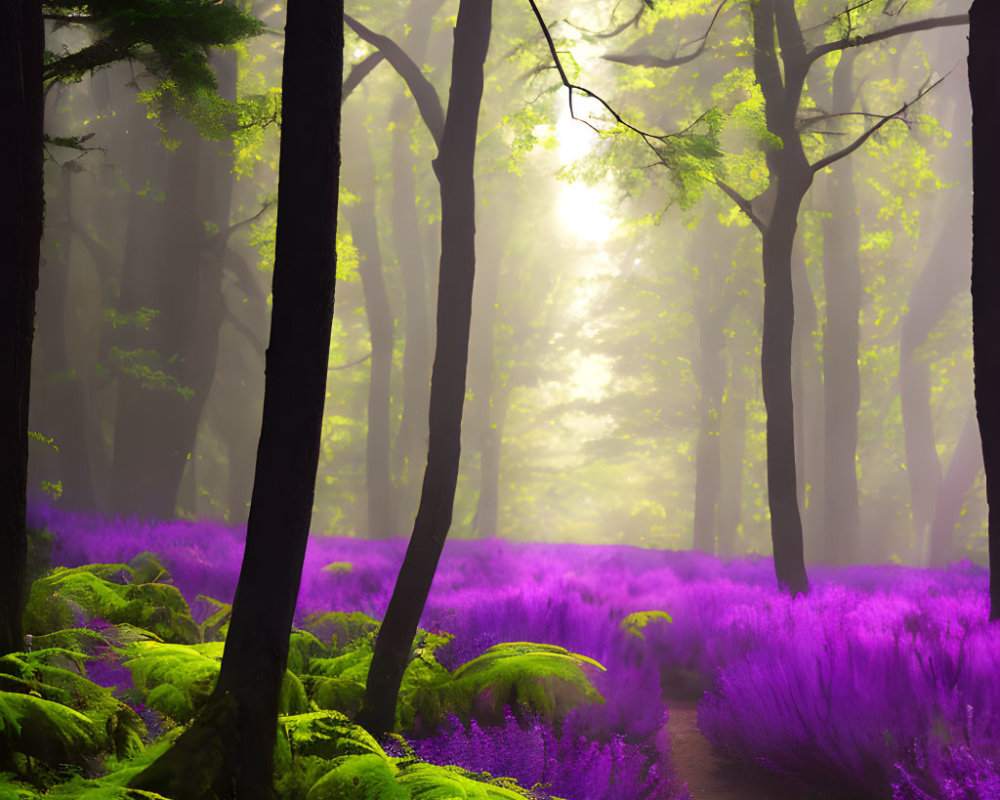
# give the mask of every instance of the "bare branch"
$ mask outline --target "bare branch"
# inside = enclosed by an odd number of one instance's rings
[[[341,103],[345,102],[350,95],[360,84],[367,75],[370,74],[379,63],[385,59],[384,55],[379,49],[361,61],[353,65],[348,75],[344,80],[342,86],[342,98]]]
[[[264,344],[254,331],[229,308],[225,308],[225,319],[250,343],[254,350],[261,359],[264,359],[266,355],[266,348]]]
[[[587,120],[576,116],[573,103],[575,91],[600,103],[609,113],[619,125],[641,136],[647,144],[660,159],[660,154],[653,145],[653,141],[662,142],[680,134],[657,134],[645,131],[630,124],[606,101],[600,96],[588,89],[570,82],[560,59],[549,29],[544,21],[534,0],[527,0],[543,33],[561,81],[568,91],[568,103],[571,118],[587,125],[600,134],[602,132]],[[692,126],[688,126],[682,133]]]
[[[806,57],[808,63],[812,63],[830,53],[850,48],[862,46],[894,37],[900,35],[944,27],[967,25],[969,20],[968,13],[948,16],[924,19],[895,26],[863,36],[847,38],[819,45],[809,50]]]
[[[726,195],[730,197],[734,202],[753,224],[763,233],[766,227],[764,221],[753,211],[752,202],[743,196],[731,186],[719,179],[715,179],[715,183]]]
[[[895,119],[901,119],[908,109],[915,104],[927,94],[943,82],[948,76],[947,74],[920,91],[914,99],[904,104],[895,113],[882,117],[878,122],[855,139],[852,143],[837,151],[821,159],[811,166],[813,174],[846,157],[855,151],[880,129],[889,122]]]
[[[444,127],[444,114],[440,98],[433,86],[413,60],[390,38],[372,31],[346,13],[345,22],[362,39],[378,49],[406,83],[416,103],[421,116],[435,141],[439,146]]]
[[[629,53],[603,55],[601,59],[617,63],[621,63],[626,65],[668,69],[688,63],[698,58],[705,49],[710,34],[716,22],[728,0],[722,0],[718,6],[704,34],[699,38],[681,43],[675,51],[674,56],[666,59],[646,53],[628,54]],[[696,42],[701,42],[694,52],[681,56],[677,55],[680,49]]]
[[[606,32],[594,32],[576,25],[567,20],[562,20],[569,26],[581,32],[598,39],[606,39],[613,38],[619,35],[629,28],[637,23],[647,9],[646,3],[642,2],[634,16],[627,21]]]
[[[372,353],[371,352],[359,358],[341,365],[330,367],[328,367],[328,371],[335,371],[344,370],[358,365],[365,362],[371,357]]]

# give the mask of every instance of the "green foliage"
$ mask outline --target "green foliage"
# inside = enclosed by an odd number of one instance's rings
[[[655,611],[637,612],[630,614],[624,618],[620,624],[621,629],[627,633],[637,637],[641,640],[645,640],[645,634],[641,631],[651,623],[656,622],[661,622],[672,623],[673,621],[669,614],[663,611],[653,610]]]
[[[525,707],[550,719],[560,719],[563,714],[582,703],[603,703],[603,699],[587,677],[587,670],[604,670],[603,666],[592,659],[553,645],[524,642],[496,644],[480,656],[461,666],[444,681],[437,684],[422,698],[422,711],[429,715],[432,710],[468,718],[470,709],[478,715],[485,714],[501,719],[505,707]]]
[[[284,716],[279,719],[279,736],[276,748],[276,787],[283,800],[453,800],[521,800],[532,795],[506,779],[492,781],[488,775],[480,775],[455,767],[442,767],[419,762],[408,756],[400,758],[389,757],[376,741],[363,729],[351,723],[344,715],[334,711],[320,711],[294,716]]]
[[[104,320],[114,328],[123,327],[135,327],[145,330],[149,330],[149,325],[159,314],[159,310],[145,307],[141,307],[132,312],[122,312],[110,308],[103,311]]]
[[[328,612],[320,614],[313,614],[306,618],[303,628],[317,636],[322,640],[329,641],[334,652],[343,652],[361,639],[372,640],[379,627],[379,622],[364,613],[358,612]]]
[[[191,617],[187,604],[176,587],[161,583],[129,583],[135,576],[135,571],[127,565],[93,565],[75,568],[57,568],[49,575],[36,581],[32,586],[24,617],[24,628],[33,634],[45,634],[72,627],[81,616],[101,619],[114,624],[128,624],[151,632],[161,639],[171,642],[196,642],[200,639],[198,628]],[[113,582],[110,577],[126,583]]]
[[[167,370],[176,362],[176,356],[165,360],[157,351],[138,348],[127,350],[112,345],[108,352],[114,366],[121,374],[129,376],[139,382],[142,388],[152,391],[176,391],[186,400],[190,400],[194,395],[194,390],[184,385]]]
[[[87,74],[117,61],[128,59],[141,63],[157,79],[170,79],[186,94],[202,88],[215,88],[216,82],[207,61],[209,48],[231,44],[260,33],[261,23],[241,12],[233,5],[207,0],[91,0],[79,3],[64,3],[47,0],[42,4],[46,14],[64,24],[85,27],[97,35],[93,43],[74,52],[45,52],[44,80],[79,81]]]
[[[70,763],[81,764],[97,753],[99,732],[93,722],[86,716],[62,704],[33,695],[0,691],[0,743],[7,752],[19,752],[30,757],[53,763]]]
[[[192,646],[151,641],[138,641],[123,649],[126,660],[123,665],[130,670],[135,688],[145,694],[145,704],[178,723],[185,723],[191,719],[209,698],[216,682],[224,649],[224,642],[209,642]],[[282,713],[301,713],[307,708],[308,702],[303,683],[292,673],[287,671],[281,689],[279,707]]]

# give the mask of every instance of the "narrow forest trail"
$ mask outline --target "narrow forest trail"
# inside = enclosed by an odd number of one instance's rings
[[[697,727],[697,701],[674,701],[669,704],[668,730],[672,765],[680,782],[687,784],[692,800],[800,800],[801,792],[781,787],[780,781],[759,773],[747,771],[733,765],[715,754],[712,747]]]

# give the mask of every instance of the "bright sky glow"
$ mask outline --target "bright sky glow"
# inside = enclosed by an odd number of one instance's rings
[[[584,182],[561,183],[558,204],[559,217],[566,231],[576,237],[582,244],[600,244],[609,239],[614,230],[615,223],[607,208],[608,193],[600,186],[587,186]],[[559,163],[560,167],[566,166],[584,156],[595,147],[598,141],[597,133],[582,123],[571,118],[565,107],[556,126]],[[578,115],[584,112],[577,108]]]

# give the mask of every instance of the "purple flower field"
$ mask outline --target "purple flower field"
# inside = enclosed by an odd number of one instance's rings
[[[573,800],[632,800],[686,796],[672,773],[665,723],[671,698],[704,690],[698,717],[699,729],[718,750],[738,763],[756,764],[804,787],[823,787],[831,797],[907,800],[1000,799],[1000,632],[987,625],[987,571],[964,562],[936,572],[897,567],[811,568],[812,594],[795,600],[777,591],[769,558],[746,558],[727,562],[697,553],[632,548],[483,540],[448,542],[421,625],[456,636],[436,657],[451,670],[499,643],[525,641],[558,645],[596,660],[607,669],[592,678],[605,703],[577,706],[557,725],[507,714],[501,722],[448,720],[431,736],[413,741],[415,753],[424,759],[517,778],[524,785],[545,784],[552,795]],[[55,532],[54,565],[124,562],[149,549],[171,570],[174,583],[198,612],[197,594],[230,602],[239,570],[243,531],[211,523],[106,521],[36,508],[32,524]],[[296,619],[317,611],[359,611],[381,618],[407,542],[314,538],[307,553]]]

